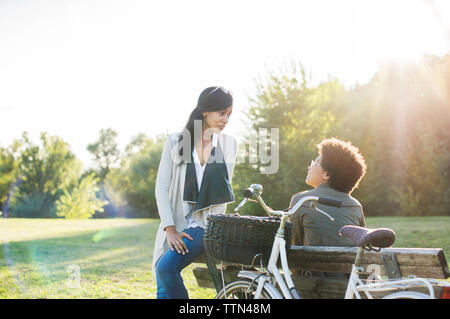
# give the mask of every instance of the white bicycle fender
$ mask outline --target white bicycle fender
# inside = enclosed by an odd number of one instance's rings
[[[245,271],[243,270],[239,272],[237,276],[241,278],[245,278],[251,280],[256,282],[254,283],[258,283],[260,279],[264,279],[265,281],[264,288],[266,289],[273,299],[283,299],[283,297],[265,275],[261,275],[260,273],[256,273],[251,271]],[[255,278],[260,277],[257,279]]]

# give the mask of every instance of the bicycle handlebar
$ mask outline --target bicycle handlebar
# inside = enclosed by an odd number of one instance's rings
[[[261,196],[263,189],[260,184],[251,184],[248,188],[244,189],[243,194],[245,198],[236,208],[235,211],[236,212],[249,200],[252,195],[256,195],[256,198],[267,214],[277,216],[289,216],[295,213],[300,206],[307,201],[311,201],[315,202],[312,206],[312,208],[321,213],[327,216],[330,220],[334,221],[334,218],[333,218],[325,212],[317,207],[315,203],[331,206],[338,207],[338,208],[342,206],[342,202],[326,198],[315,196],[306,196],[302,198],[287,212],[272,209],[265,203]]]

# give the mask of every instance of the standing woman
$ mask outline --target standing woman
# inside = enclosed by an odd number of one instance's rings
[[[237,154],[237,143],[234,137],[222,133],[229,120],[233,107],[233,97],[230,91],[218,86],[206,88],[200,95],[197,106],[192,112],[184,130],[169,136],[164,146],[156,180],[155,194],[161,222],[156,237],[154,249],[152,269],[157,281],[157,299],[171,298],[181,299],[188,298],[188,294],[181,276],[181,271],[203,253],[203,236],[206,225],[207,217],[210,213],[225,213],[227,203],[234,202],[234,197],[231,186],[231,181]]]

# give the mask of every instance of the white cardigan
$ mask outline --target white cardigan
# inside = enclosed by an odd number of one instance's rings
[[[152,268],[153,278],[155,275],[155,266],[160,257],[164,254],[169,247],[166,238],[166,233],[163,229],[168,226],[174,225],[177,231],[180,232],[184,230],[187,224],[185,216],[190,212],[191,204],[187,202],[183,201],[183,197],[186,171],[186,164],[178,154],[178,138],[181,132],[169,135],[164,146],[156,180],[155,192],[156,200],[161,221],[157,233],[154,246]],[[232,178],[236,160],[238,145],[236,139],[232,136],[221,133],[218,136],[218,142],[222,150],[227,169],[230,185]],[[210,213],[225,213],[227,204],[213,205],[198,211],[193,214],[193,218],[196,224],[204,228],[206,227],[207,217]]]

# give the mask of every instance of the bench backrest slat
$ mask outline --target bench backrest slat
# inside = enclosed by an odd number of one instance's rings
[[[442,249],[438,248],[385,248],[379,252],[365,251],[363,259],[363,264],[366,270],[368,265],[378,265],[382,275],[386,275],[384,264],[382,258],[382,254],[395,254],[402,276],[406,276],[413,275],[441,279],[449,278],[449,269]],[[356,247],[332,247],[292,246],[288,254],[288,261],[291,269],[305,269],[311,271],[322,271],[331,272],[350,273],[358,248]],[[368,269],[369,273],[375,271],[372,269]]]

